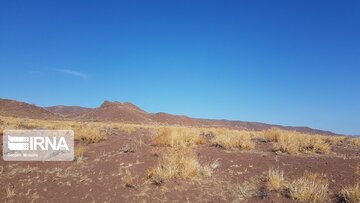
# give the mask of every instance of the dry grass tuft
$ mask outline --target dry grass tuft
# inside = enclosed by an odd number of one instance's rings
[[[75,126],[74,129],[75,140],[79,140],[86,143],[97,143],[105,139],[105,135],[102,133],[100,128],[99,127],[83,125],[79,125],[81,126]]]
[[[360,147],[360,138],[350,138],[349,137],[348,142],[350,145]]]
[[[215,135],[211,142],[214,146],[218,146],[225,149],[229,149],[236,148],[249,150],[254,148],[255,145],[253,141],[251,140],[252,136],[249,132],[243,131],[236,131],[226,130],[228,131],[218,132],[220,133],[215,133]]]
[[[15,188],[11,185],[9,183],[5,188],[6,198],[11,198],[15,196],[16,196]]]
[[[291,182],[288,189],[289,189],[289,196],[294,199],[299,201],[306,202],[316,203],[325,202],[329,202],[330,200],[328,193],[328,185],[327,181],[322,175],[311,173],[307,174],[306,174],[302,177]]]
[[[111,123],[109,126],[110,128],[115,129],[120,129],[126,133],[129,134],[131,134],[135,132],[141,128],[141,127],[145,127],[145,125],[143,126],[141,126],[133,124],[126,124],[120,123],[122,124],[115,123]]]
[[[200,133],[197,129],[188,128],[172,127],[167,127],[165,128],[160,130],[160,132],[154,137],[153,141],[154,145],[162,147],[186,147],[198,145],[204,143],[204,140],[201,138]]]
[[[129,170],[126,170],[125,172],[125,176],[122,177],[123,182],[124,180],[125,186],[125,187],[134,188],[136,188],[136,183],[135,185],[136,176],[135,178]]]
[[[339,202],[352,203],[359,203],[360,201],[360,183],[359,183],[354,186],[350,186],[343,189],[341,191],[339,195]]]
[[[158,166],[152,169],[148,173],[148,178],[153,182],[158,185],[162,184],[165,180],[174,179],[192,179],[198,177],[211,176],[211,168],[208,166],[201,166],[193,152],[185,150],[175,149],[177,150],[169,150],[163,154],[163,156]]]
[[[275,169],[271,168],[273,169],[269,169],[267,176],[268,176],[267,179],[266,185],[269,191],[280,191],[286,188],[286,185],[287,183],[284,177],[284,172],[278,169]]]
[[[344,144],[347,138],[346,136],[323,136],[324,141],[329,144],[333,146],[340,145]]]
[[[236,197],[234,202],[240,201],[241,202],[247,199],[256,195],[258,191],[258,188],[259,182],[256,177],[252,177],[251,179],[240,184],[233,185],[232,188],[233,196],[235,196]]]
[[[80,161],[82,161],[84,158],[84,154],[88,149],[87,147],[83,146],[76,146],[75,151],[75,155],[74,153],[75,157],[75,160]]]
[[[291,154],[296,154],[300,152],[303,153],[313,153],[328,154],[332,151],[329,143],[325,142],[324,136],[320,135],[313,135],[305,134],[294,131],[288,131],[275,128],[272,128],[264,132],[265,138],[269,141],[275,142],[277,145],[277,150]]]

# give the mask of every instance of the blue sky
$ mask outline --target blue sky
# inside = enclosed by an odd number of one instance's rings
[[[150,112],[164,112],[187,115],[195,117],[255,121],[285,125],[306,126],[349,134],[360,134],[360,1],[309,0],[301,1],[105,1],[35,1],[0,1],[0,97],[16,99],[43,106],[62,104],[96,107],[105,100],[129,101]]]

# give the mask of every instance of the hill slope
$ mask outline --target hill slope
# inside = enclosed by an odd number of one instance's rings
[[[78,115],[82,113],[84,113],[89,110],[91,110],[91,108],[87,108],[78,106],[69,106],[60,105],[56,106],[46,107],[43,108],[55,114],[64,116],[65,117],[72,117]]]
[[[26,103],[13,100],[5,99],[0,99],[0,115],[4,116],[15,117],[29,118],[38,119],[61,119],[61,117],[41,107],[40,107]]]
[[[74,118],[82,120],[86,120],[107,121],[116,121],[136,123],[145,123],[150,121],[149,118],[148,113],[144,111],[136,106],[130,103],[113,102],[105,101],[101,104],[101,106],[100,107],[88,110],[75,116],[74,117]]]

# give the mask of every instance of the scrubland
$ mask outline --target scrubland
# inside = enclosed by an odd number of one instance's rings
[[[119,132],[124,133],[124,140],[132,140],[132,144],[128,144],[124,147],[116,146],[117,151],[114,155],[100,154],[94,151],[95,156],[111,157],[121,156],[118,154],[135,154],[140,150],[148,149],[154,151],[155,161],[143,168],[141,174],[130,170],[133,165],[142,163],[141,157],[136,157],[136,162],[128,166],[119,164],[117,172],[111,175],[114,177],[121,176],[121,181],[125,182],[126,187],[138,190],[141,195],[146,195],[150,184],[162,191],[170,182],[178,180],[199,183],[204,187],[210,185],[218,185],[215,193],[233,197],[232,201],[241,201],[261,195],[266,197],[270,194],[274,194],[300,202],[360,202],[360,193],[359,178],[355,180],[355,184],[341,185],[341,189],[333,190],[329,186],[334,183],[326,174],[314,172],[305,172],[301,175],[292,175],[296,172],[289,171],[290,165],[284,170],[278,162],[278,155],[287,159],[306,157],[313,158],[325,157],[328,161],[334,158],[339,160],[348,158],[338,153],[336,149],[340,146],[342,150],[353,149],[358,149],[360,145],[360,138],[341,136],[332,136],[302,133],[274,128],[261,131],[240,130],[221,128],[194,127],[138,124],[131,124],[108,122],[93,122],[67,121],[41,120],[0,117],[0,133],[6,129],[74,129],[76,143],[75,160],[80,165],[86,165],[88,161],[84,158],[95,149],[96,144],[108,141],[112,145],[111,136],[118,136]],[[233,183],[233,180],[227,180],[226,172],[233,172],[232,168],[242,168],[241,163],[232,164],[232,160],[211,158],[204,159],[201,153],[209,149],[220,154],[233,154],[237,156],[242,156],[253,153],[263,157],[274,156],[274,165],[262,167],[257,174],[253,175],[255,181],[246,180],[240,183]],[[7,184],[3,189],[3,200],[10,200],[16,196],[17,188]],[[258,151],[258,145],[271,146],[271,152]],[[7,180],[12,177],[2,171],[0,179]],[[138,132],[145,132],[147,141],[139,139]],[[239,174],[246,174],[253,166],[235,173]],[[101,162],[103,158],[95,158],[93,164]],[[358,177],[355,165],[353,177]],[[142,175],[144,179],[141,183],[135,182],[140,180]],[[113,160],[111,164],[117,164],[117,160]],[[145,151],[144,156],[152,153]],[[226,164],[230,164],[229,169],[225,168]],[[342,166],[338,166],[340,171]]]

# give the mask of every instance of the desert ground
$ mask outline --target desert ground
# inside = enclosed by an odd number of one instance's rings
[[[11,105],[3,108],[0,118],[0,132],[6,129],[70,129],[75,131],[75,160],[68,162],[17,162],[0,160],[0,201],[5,202],[352,202],[360,202],[360,138],[330,134],[318,131],[302,131],[278,127],[270,127],[262,129],[250,129],[225,126],[187,125],[160,123],[135,123],[122,121],[97,120],[75,119],[65,116],[61,119],[49,116],[47,111],[41,111],[42,118],[31,118],[25,111],[40,115],[37,108],[30,110],[21,106],[22,112],[9,117],[9,110],[19,112],[19,108],[10,108]],[[72,116],[75,112],[67,112]]]

